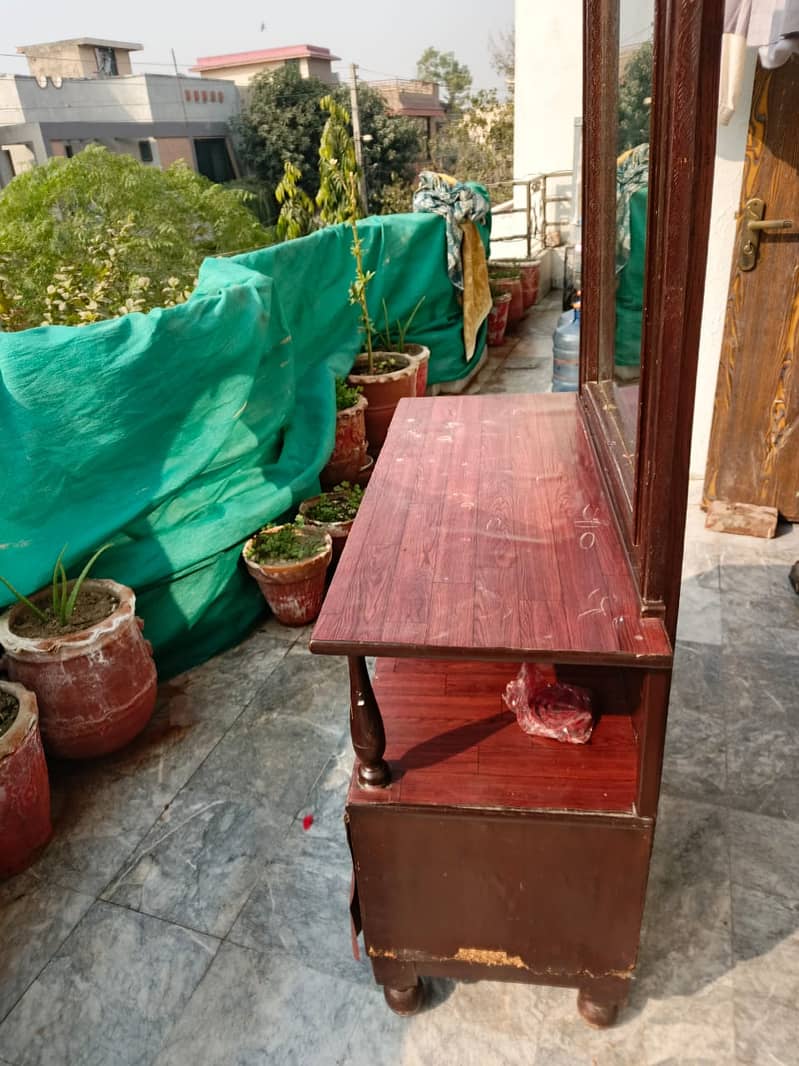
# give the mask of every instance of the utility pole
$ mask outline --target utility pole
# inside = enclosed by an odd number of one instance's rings
[[[350,66],[350,91],[353,133],[356,160],[359,170],[359,191],[364,214],[368,214],[368,202],[364,167],[360,126],[360,116],[357,92],[357,67],[353,62]]]

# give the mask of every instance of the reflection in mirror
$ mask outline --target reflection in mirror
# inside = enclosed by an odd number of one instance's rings
[[[649,167],[650,116],[651,112],[654,0],[620,0],[620,31],[618,109],[615,333],[613,387],[625,438],[631,451],[636,448],[639,382],[641,375],[641,356]]]

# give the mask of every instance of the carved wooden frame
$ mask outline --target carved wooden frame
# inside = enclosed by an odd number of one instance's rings
[[[714,158],[723,0],[655,0],[653,94],[641,377],[636,455],[631,455],[609,386],[600,376],[602,353],[612,350],[614,336],[615,250],[615,169],[619,23],[618,0],[584,0],[584,66],[583,275],[586,280],[583,295],[580,395],[584,416],[598,456],[640,594],[643,614],[662,615],[673,642],[679,594],[697,358],[703,297]]]

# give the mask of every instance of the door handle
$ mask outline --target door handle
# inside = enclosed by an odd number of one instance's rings
[[[744,210],[739,257],[739,270],[744,271],[752,271],[756,265],[761,233],[784,229],[795,229],[795,222],[791,219],[784,219],[764,220],[765,208],[765,202],[759,198],[752,198],[746,202]]]

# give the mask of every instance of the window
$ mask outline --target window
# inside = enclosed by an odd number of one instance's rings
[[[66,158],[72,158],[74,155],[74,151],[73,146],[69,143],[65,143],[64,148]]]
[[[152,143],[148,140],[140,140],[138,143],[140,159],[142,163],[152,163],[153,161]]]
[[[95,52],[98,74],[101,76],[118,76],[118,71],[117,60],[114,48],[106,46],[95,47]]]

